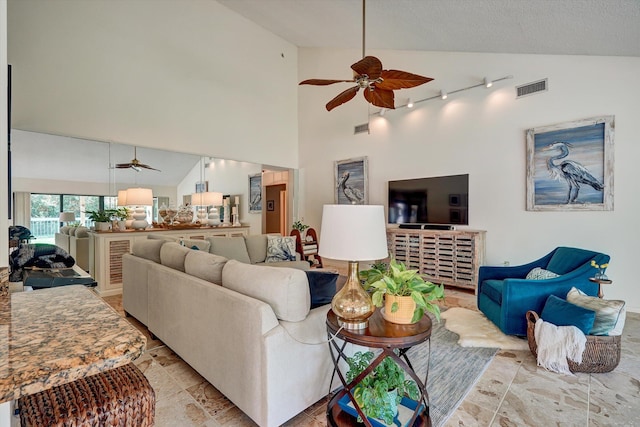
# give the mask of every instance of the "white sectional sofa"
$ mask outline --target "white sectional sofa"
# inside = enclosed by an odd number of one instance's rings
[[[328,394],[333,367],[327,343],[326,318],[329,304],[311,310],[307,274],[302,270],[252,265],[161,240],[143,240],[134,243],[131,254],[123,255],[123,304],[125,311],[142,322],[159,338],[259,425],[269,427],[280,425]]]

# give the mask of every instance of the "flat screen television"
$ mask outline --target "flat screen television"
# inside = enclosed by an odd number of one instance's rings
[[[392,224],[415,223],[457,225],[468,225],[468,174],[388,181],[388,222]]]

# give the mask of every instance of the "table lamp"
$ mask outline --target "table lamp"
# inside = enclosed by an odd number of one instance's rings
[[[59,221],[68,225],[69,222],[74,222],[75,220],[75,216],[74,212],[61,212],[59,216]]]
[[[361,286],[359,275],[358,261],[367,261],[385,259],[388,255],[384,207],[379,205],[325,205],[323,211],[319,247],[319,255],[324,258],[348,261],[348,276],[345,285],[334,297],[331,304],[332,309],[338,318],[339,324],[348,330],[359,330],[368,327],[368,319],[373,313],[375,309],[370,296]]]
[[[149,225],[146,219],[146,211],[145,206],[153,206],[153,195],[151,189],[143,188],[128,188],[126,195],[126,203],[131,206],[135,206],[133,217],[134,221],[131,225],[133,229],[146,229]]]
[[[197,211],[197,218],[203,223],[205,222],[205,218],[207,218],[207,213],[206,208],[209,206],[214,206],[222,204],[222,193],[214,192],[201,192],[199,193],[192,193],[191,198],[191,204],[194,206],[200,207]]]

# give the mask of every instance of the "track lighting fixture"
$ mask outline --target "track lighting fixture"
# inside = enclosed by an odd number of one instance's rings
[[[487,88],[492,87],[494,83],[505,80],[514,78],[511,74],[510,75],[493,80],[489,80],[487,77],[483,78],[482,82],[466,87],[454,90],[447,92],[441,89],[438,94],[430,97],[413,101],[409,98],[405,106],[408,108],[412,108],[414,104],[439,98],[443,100],[447,99],[448,95],[469,90],[474,88],[483,86]],[[382,116],[385,114],[387,109],[383,108],[377,112],[370,115],[376,116],[374,115]]]

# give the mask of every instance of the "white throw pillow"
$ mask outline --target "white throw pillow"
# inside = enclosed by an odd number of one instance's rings
[[[559,275],[549,270],[546,270],[540,267],[536,267],[529,272],[526,277],[527,280],[542,280],[555,278],[560,276]]]
[[[589,296],[573,286],[567,295],[567,301],[574,304],[596,312],[593,328],[591,330],[590,335],[621,335],[623,330],[626,317],[625,301],[619,300],[607,300],[596,297]]]
[[[267,235],[267,255],[265,261],[266,263],[284,261],[296,261],[296,241],[294,236],[286,236],[286,237],[275,235]]]

